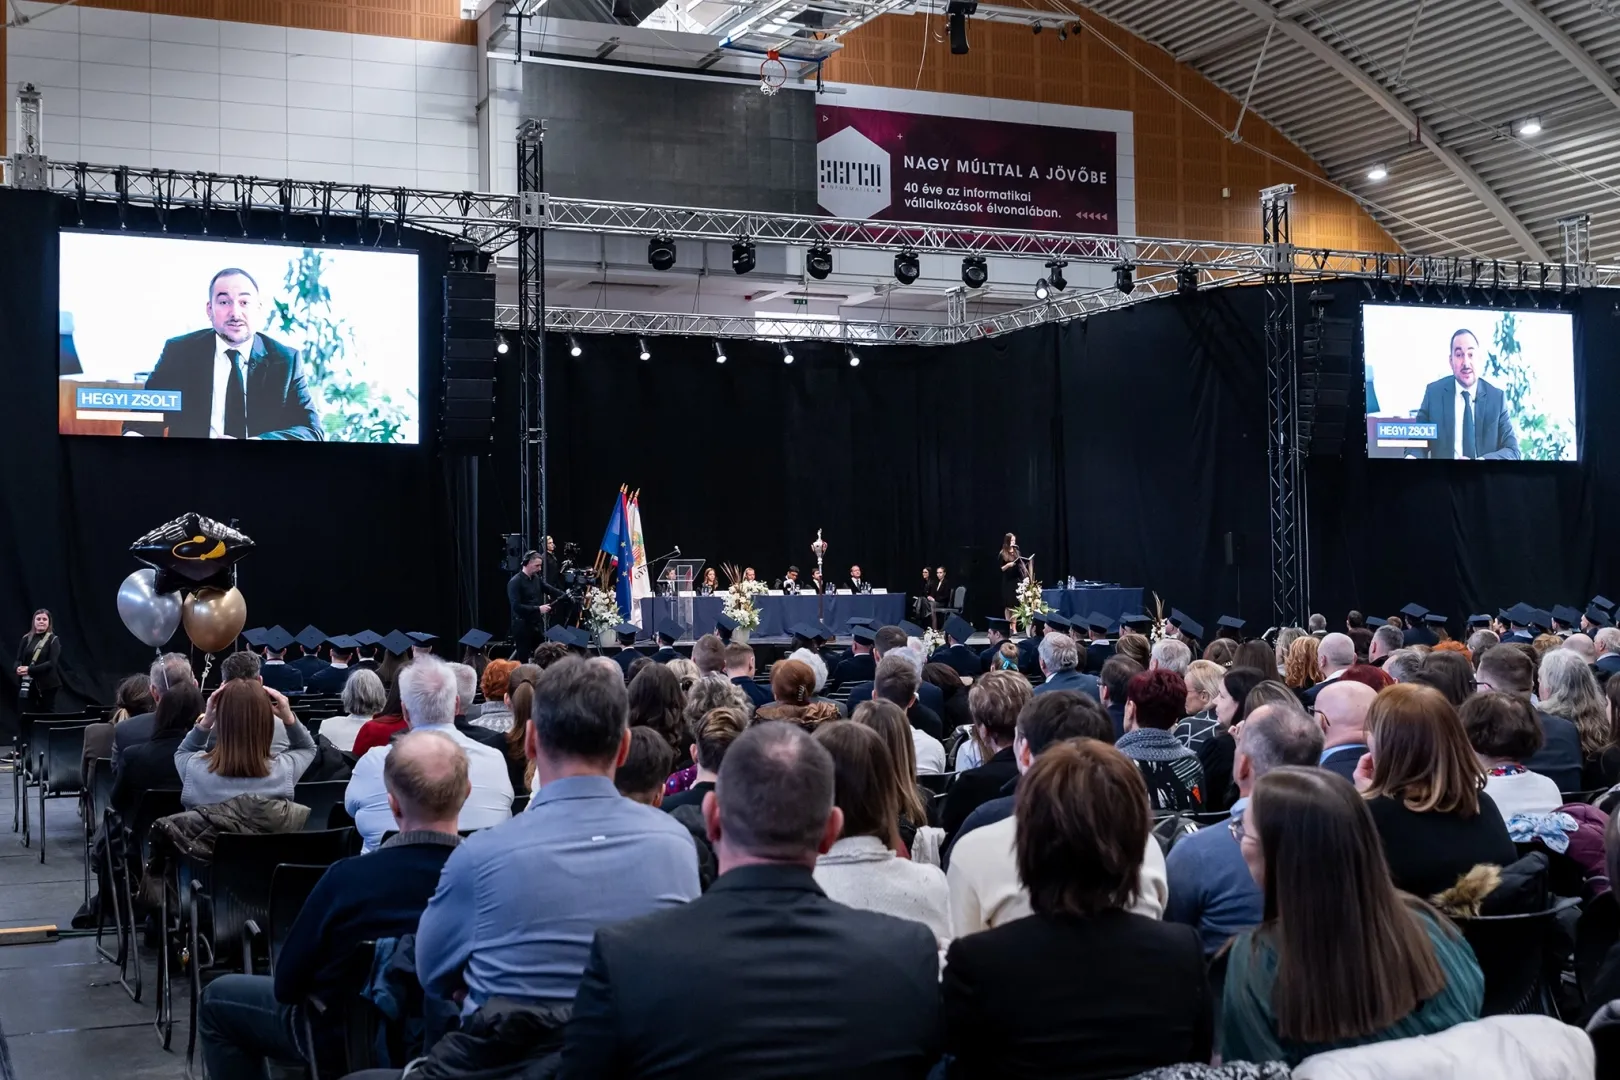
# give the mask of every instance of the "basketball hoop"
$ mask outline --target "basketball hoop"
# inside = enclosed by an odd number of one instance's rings
[[[767,96],[775,95],[785,84],[788,74],[785,64],[780,60],[778,50],[769,50],[765,61],[760,64],[760,91]]]

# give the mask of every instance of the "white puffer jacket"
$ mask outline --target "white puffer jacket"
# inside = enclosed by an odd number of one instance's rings
[[[1453,1077],[1469,1080],[1593,1080],[1596,1059],[1590,1039],[1583,1030],[1550,1017],[1506,1015],[1460,1024],[1440,1033],[1317,1054],[1305,1060],[1293,1071],[1293,1080],[1442,1080]]]

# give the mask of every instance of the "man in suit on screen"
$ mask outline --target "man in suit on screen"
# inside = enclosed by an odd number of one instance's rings
[[[1427,449],[1413,451],[1413,456],[1440,459],[1487,459],[1516,460],[1520,457],[1518,444],[1502,391],[1480,378],[1481,356],[1477,337],[1470,329],[1459,329],[1451,335],[1449,361],[1452,375],[1429,383],[1414,419],[1438,424],[1438,434]]]
[[[177,390],[183,393],[180,412],[167,414],[162,422],[125,422],[124,434],[141,435],[174,437],[320,441],[322,436],[295,350],[259,332],[265,312],[256,281],[244,269],[228,268],[218,271],[210,281],[207,309],[211,328],[169,338],[144,388],[148,390]]]

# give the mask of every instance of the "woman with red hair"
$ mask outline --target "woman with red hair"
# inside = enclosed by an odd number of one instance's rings
[[[1137,764],[1147,785],[1152,810],[1156,813],[1170,811],[1184,812],[1201,810],[1204,800],[1204,773],[1198,754],[1184,747],[1170,731],[1182,717],[1187,695],[1186,685],[1182,676],[1165,668],[1135,674],[1128,682],[1124,715],[1125,734],[1117,741],[1118,749]]]

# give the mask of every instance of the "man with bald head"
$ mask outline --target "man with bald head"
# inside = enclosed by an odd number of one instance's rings
[[[1167,859],[1169,897],[1163,918],[1198,928],[1207,954],[1213,955],[1235,934],[1259,924],[1264,914],[1263,894],[1250,875],[1239,844],[1231,829],[1217,825],[1182,838],[1172,849]],[[1283,704],[1265,704],[1254,709],[1243,722],[1233,764],[1233,777],[1241,795],[1232,808],[1232,819],[1240,819],[1258,778],[1282,765],[1311,766],[1321,758],[1323,733],[1304,710],[1291,701]]]
[[[1367,714],[1377,692],[1364,683],[1341,680],[1324,686],[1313,704],[1313,712],[1325,738],[1318,765],[1352,781],[1361,756],[1368,752],[1365,729]]]
[[[1310,708],[1319,692],[1324,688],[1340,678],[1344,672],[1356,663],[1356,651],[1354,641],[1347,634],[1335,632],[1324,636],[1321,640],[1318,651],[1318,661],[1324,672],[1324,679],[1304,692],[1305,707]]]
[[[230,974],[208,983],[199,1006],[198,1032],[209,1076],[217,1080],[264,1076],[267,1060],[300,1064],[306,1001],[312,995],[335,1001],[339,993],[353,991],[339,982],[348,959],[347,945],[416,933],[421,914],[436,889],[444,863],[459,843],[458,816],[471,790],[467,753],[443,730],[424,728],[397,737],[382,768],[388,803],[397,832],[374,853],[343,859],[328,868],[299,912],[278,955],[273,976]],[[311,1017],[318,1056],[329,1076],[343,1072],[341,1009]]]
[[[1566,638],[1562,647],[1581,656],[1588,665],[1593,665],[1596,660],[1596,647],[1592,639],[1583,633],[1575,633]]]

